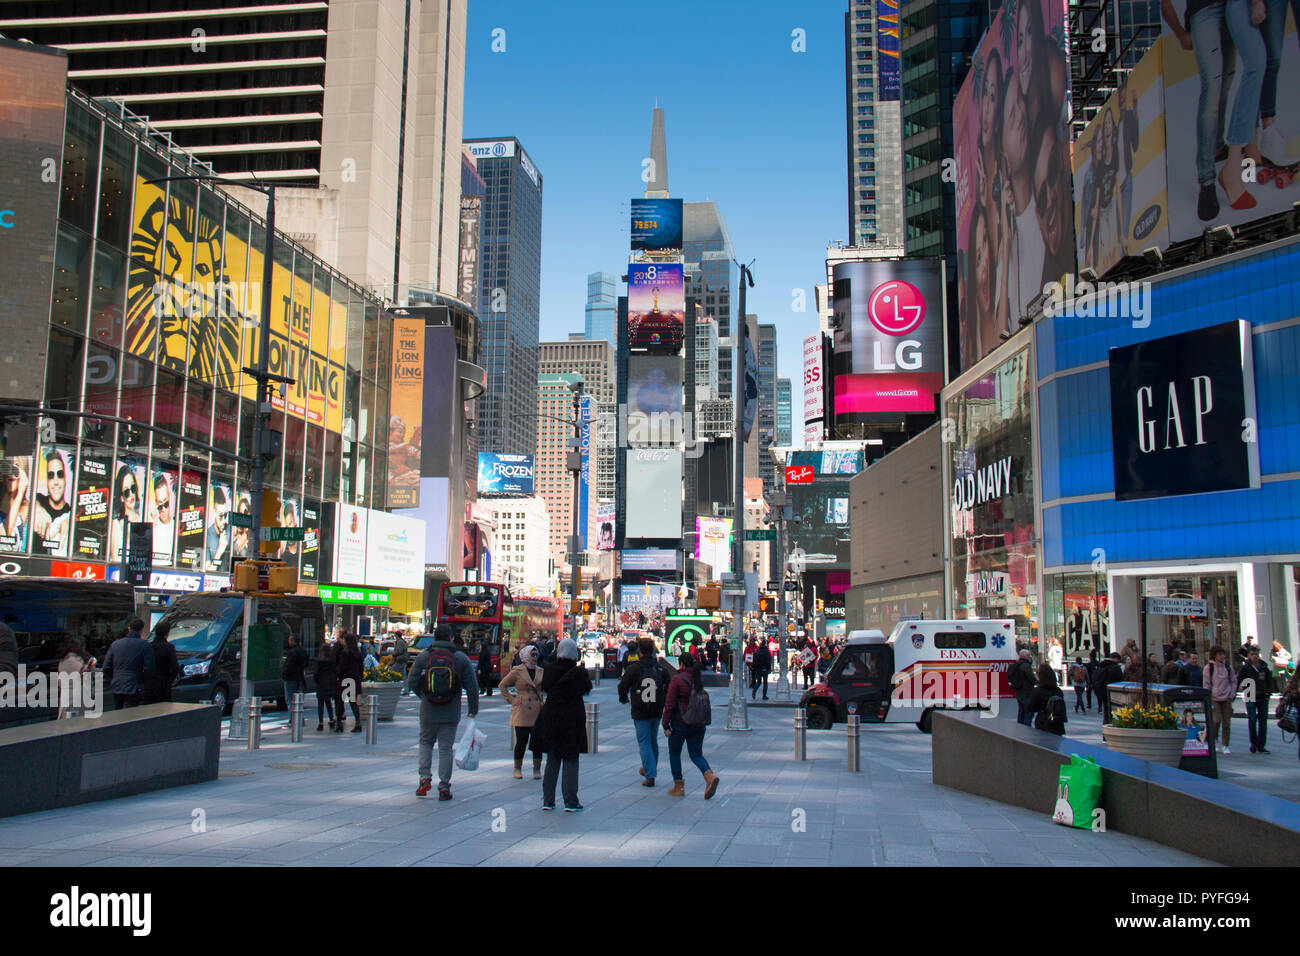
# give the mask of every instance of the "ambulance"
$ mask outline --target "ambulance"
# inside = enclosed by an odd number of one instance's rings
[[[929,734],[934,709],[999,709],[1016,696],[1007,681],[1007,672],[1017,657],[1015,626],[1012,620],[921,620],[899,622],[887,638],[880,630],[853,630],[830,666],[825,678],[805,692],[799,704],[807,710],[807,727],[826,730],[855,713],[863,723],[914,722],[921,731]]]

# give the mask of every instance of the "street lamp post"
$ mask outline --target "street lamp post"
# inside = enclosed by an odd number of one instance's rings
[[[575,635],[577,631],[577,613],[575,606],[578,599],[578,549],[579,545],[578,522],[581,461],[581,403],[584,387],[582,381],[575,381],[570,386],[573,392],[574,414],[574,428],[573,449],[567,455],[567,466],[573,477],[573,502],[570,543],[571,585],[571,614]]]
[[[745,316],[747,287],[753,287],[753,278],[747,265],[739,265],[740,272],[739,291],[735,333],[733,337],[733,386],[734,390],[733,455],[735,534],[733,544],[733,580],[744,581],[744,432],[745,374],[747,325]],[[734,662],[727,713],[726,730],[749,730],[747,708],[742,681],[744,654],[744,618],[746,599],[742,594],[734,600]]]

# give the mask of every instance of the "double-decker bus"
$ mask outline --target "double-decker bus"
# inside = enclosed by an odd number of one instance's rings
[[[508,663],[514,645],[512,641],[511,624],[516,615],[511,595],[506,585],[490,582],[465,581],[461,582],[444,582],[440,588],[436,610],[437,624],[447,624],[465,645],[465,652],[475,666],[485,644],[488,648],[496,681],[500,679],[500,661],[503,655]]]
[[[564,636],[562,623],[563,617],[561,602],[558,598],[544,597],[528,597],[520,596],[513,598],[513,610],[509,630],[512,637],[511,647],[516,649],[534,636],[543,639],[549,637],[558,641]]]

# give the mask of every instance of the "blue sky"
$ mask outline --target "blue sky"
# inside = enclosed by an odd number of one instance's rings
[[[796,444],[801,434],[801,339],[817,330],[813,285],[824,280],[827,241],[847,238],[843,22],[846,0],[813,0],[807,3],[661,0],[653,5],[607,0],[469,0],[463,136],[517,136],[544,177],[540,337],[557,340],[582,329],[587,274],[596,270],[624,274],[628,256],[628,200],[644,192],[640,166],[649,149],[651,114],[656,102],[665,109],[670,193],[687,201],[715,200],[726,220],[737,257],[754,261],[756,287],[748,292],[747,311],[778,327],[779,374],[792,378]],[[793,312],[794,289],[804,289],[807,311]],[[803,29],[806,52],[793,52],[793,30]],[[493,32],[504,29],[505,52],[492,52]]]

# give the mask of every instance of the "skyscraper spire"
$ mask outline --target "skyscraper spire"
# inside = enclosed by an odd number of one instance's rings
[[[666,153],[666,139],[663,109],[657,106],[653,109],[652,125],[647,184],[644,197],[648,199],[653,198],[669,198]]]

